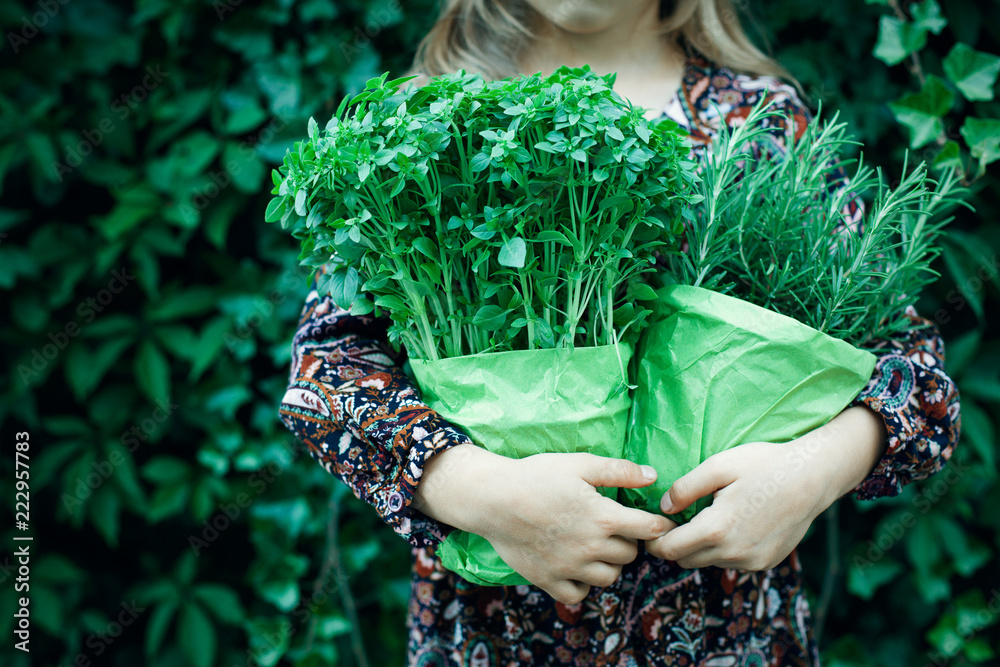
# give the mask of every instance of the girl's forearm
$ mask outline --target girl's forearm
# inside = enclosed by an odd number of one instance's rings
[[[456,445],[433,456],[424,466],[421,479],[414,492],[414,508],[436,520],[461,530],[483,535],[493,513],[490,509],[496,489],[501,488],[499,477],[505,474],[511,459],[493,453],[481,447],[468,443]]]
[[[827,506],[854,489],[870,474],[885,452],[887,444],[887,431],[882,417],[866,406],[854,406],[846,409],[827,424],[804,437],[802,443],[807,449],[816,451],[820,458],[818,469],[825,481],[824,496]]]

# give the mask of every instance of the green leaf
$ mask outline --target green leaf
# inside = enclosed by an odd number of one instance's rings
[[[143,465],[141,474],[144,479],[161,485],[170,484],[177,484],[187,479],[190,473],[190,465],[182,460],[171,456],[161,455],[152,458]]]
[[[951,50],[942,63],[945,73],[948,78],[968,100],[979,101],[985,101],[992,100],[994,96],[994,89],[998,75],[1000,75],[1000,57],[976,50],[962,43],[958,43]]]
[[[438,260],[434,243],[429,237],[420,237],[413,240],[412,245],[414,248],[432,260]]]
[[[150,614],[149,622],[146,628],[145,647],[145,653],[148,659],[158,654],[167,630],[179,604],[174,600],[167,600],[156,605]]]
[[[993,422],[989,416],[979,405],[972,401],[966,401],[962,406],[962,426],[963,440],[968,442],[971,448],[977,453],[987,470],[996,471],[996,434]]]
[[[523,268],[525,265],[527,246],[523,238],[519,237],[515,237],[505,241],[499,253],[498,261],[501,265],[513,268]]]
[[[238,595],[232,588],[219,584],[206,584],[194,586],[194,596],[217,618],[222,622],[232,625],[238,625],[244,620],[244,611]]]
[[[204,404],[206,410],[218,413],[228,420],[232,420],[235,416],[236,411],[245,403],[253,397],[251,390],[242,384],[238,384],[216,390],[209,395]]]
[[[87,579],[88,574],[67,557],[61,554],[55,553],[43,556],[33,570],[33,576],[42,581],[58,584],[69,584],[81,582]]]
[[[190,487],[187,483],[161,487],[152,495],[148,512],[146,518],[149,523],[157,523],[163,519],[180,513],[185,510],[190,493]]]
[[[903,566],[897,561],[888,555],[883,555],[879,560],[871,560],[861,553],[854,557],[848,573],[848,590],[853,594],[865,600],[870,600],[878,588],[891,581],[903,570]]]
[[[640,282],[636,282],[629,287],[629,297],[638,300],[656,300],[658,297],[654,289],[647,284]]]
[[[995,374],[992,376],[967,376],[959,382],[959,387],[962,394],[971,398],[975,398],[984,402],[1000,404],[1000,381]]]
[[[948,340],[945,345],[947,366],[950,375],[956,378],[961,377],[980,349],[982,338],[982,331],[978,329],[972,329],[956,338]]]
[[[87,511],[91,522],[102,536],[107,544],[113,548],[118,547],[118,537],[120,522],[120,514],[121,506],[119,496],[112,486],[104,484],[87,503]]]
[[[911,54],[921,50],[926,44],[926,29],[920,27],[913,23],[891,16],[881,16],[878,39],[874,52],[875,56],[890,66],[899,64]]]
[[[964,165],[962,161],[959,144],[953,140],[948,140],[945,145],[935,158],[932,164],[932,169],[939,170],[954,169],[960,172],[964,169]]]
[[[149,320],[154,321],[173,320],[196,315],[201,315],[213,309],[217,303],[218,297],[216,290],[207,286],[178,291],[174,291],[166,295],[152,306],[148,314]]]
[[[990,645],[981,637],[974,637],[962,647],[963,654],[970,662],[977,663],[983,663],[995,657],[996,653]]]
[[[572,244],[568,238],[564,233],[554,230],[541,230],[532,240],[535,242],[554,242],[566,246],[571,246]]]
[[[936,525],[938,537],[941,541],[947,554],[951,557],[953,565],[961,576],[968,577],[991,561],[992,551],[984,544],[972,536],[966,535],[964,529],[953,520],[942,516],[937,518]]]
[[[940,6],[936,0],[924,0],[911,6],[910,10],[914,23],[918,28],[925,29],[936,35],[940,33],[947,25],[947,19],[942,15]]]
[[[936,139],[944,130],[942,118],[951,108],[954,102],[954,94],[939,77],[930,75],[919,92],[902,97],[889,105],[896,119],[910,130],[910,144],[912,148],[919,148]]]
[[[971,151],[973,157],[978,159],[982,168],[1000,158],[1000,119],[967,117],[960,131]]]
[[[500,329],[505,323],[508,312],[496,305],[488,305],[482,307],[476,314],[473,319],[473,324],[487,331],[494,331]]]
[[[197,667],[210,667],[214,662],[216,647],[216,638],[214,625],[208,617],[196,603],[188,602],[180,609],[178,631],[179,642],[188,659],[188,663]]]
[[[170,378],[170,368],[165,357],[158,346],[147,340],[140,343],[135,360],[134,370],[139,388],[152,402],[161,401],[165,402],[169,400],[171,387]]]
[[[130,339],[118,338],[105,342],[92,351],[82,340],[74,343],[67,353],[66,365],[65,369],[67,383],[77,400],[82,400],[91,394],[114,364],[118,361],[124,351],[131,343]]]
[[[375,305],[381,308],[385,308],[391,312],[398,311],[404,311],[408,310],[405,304],[399,297],[392,295],[381,295],[375,299]]]
[[[222,156],[224,177],[228,176],[236,189],[248,194],[254,194],[260,191],[265,184],[266,166],[254,149],[250,147],[245,143],[227,142]]]
[[[358,271],[354,266],[342,266],[327,274],[329,279],[326,286],[333,301],[337,306],[345,310],[350,309],[355,299],[359,295],[360,279]]]
[[[64,611],[65,605],[61,596],[55,591],[63,592],[62,587],[53,588],[48,586],[35,585],[31,587],[31,606],[39,610],[37,614],[33,608],[32,616],[41,628],[52,636],[58,636],[65,629]]]
[[[249,643],[249,650],[260,667],[273,667],[287,651],[290,637],[286,628],[287,620],[283,618],[273,618],[257,617],[247,622],[247,635]]]

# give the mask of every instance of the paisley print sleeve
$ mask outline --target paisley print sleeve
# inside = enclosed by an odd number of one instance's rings
[[[358,498],[373,506],[384,521],[414,546],[433,546],[445,537],[452,528],[430,518],[410,506],[426,460],[455,444],[471,442],[467,436],[426,406],[388,348],[385,321],[373,317],[355,316],[335,306],[329,296],[320,296],[313,281],[294,337],[289,385],[280,406],[280,418],[324,468],[344,481]]]
[[[873,376],[854,404],[866,405],[884,418],[888,433],[887,450],[874,470],[853,492],[862,500],[899,494],[904,485],[912,481],[925,478],[941,469],[951,456],[960,434],[959,394],[955,383],[944,371],[945,356],[942,341],[934,323],[922,318],[911,308],[907,311],[914,325],[907,335],[882,342]]]

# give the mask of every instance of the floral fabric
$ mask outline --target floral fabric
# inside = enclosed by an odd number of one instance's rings
[[[694,665],[818,665],[818,657],[796,552],[772,569],[758,573],[716,568],[688,570],[641,552],[611,587],[593,590],[580,605],[562,605],[534,586],[478,587],[443,569],[434,548],[452,529],[410,508],[426,460],[446,448],[471,441],[424,404],[387,345],[384,321],[352,315],[337,308],[312,286],[294,340],[289,387],[280,407],[281,418],[325,469],[342,480],[413,547],[413,581],[408,617],[409,664],[476,667]],[[856,401],[882,415],[889,433],[888,449],[874,471],[854,491],[862,499],[898,494],[904,484],[937,472],[951,455],[959,433],[959,402],[955,385],[943,370],[944,349],[934,325],[911,312],[914,328],[907,337],[882,342],[872,380]],[[722,122],[735,127],[762,96],[769,96],[794,119],[791,127],[780,126],[756,148],[762,153],[781,154],[789,132],[800,136],[810,116],[792,88],[773,79],[740,75],[691,57],[678,96],[663,113],[689,128],[696,158],[710,144]]]

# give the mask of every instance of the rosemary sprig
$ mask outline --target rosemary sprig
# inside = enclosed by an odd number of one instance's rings
[[[670,256],[668,280],[717,290],[794,318],[825,333],[863,347],[905,331],[911,324],[904,312],[936,274],[930,265],[941,250],[936,242],[949,219],[941,216],[966,194],[953,171],[945,171],[938,181],[929,177],[925,164],[909,169],[895,188],[886,186],[882,172],[865,165],[862,156],[856,163],[842,158],[843,149],[854,142],[836,116],[829,122],[814,117],[798,140],[790,137],[786,156],[755,156],[753,148],[768,130],[765,120],[781,115],[762,101],[753,108],[744,123],[734,129],[723,127],[702,163],[701,179],[695,186],[702,199],[687,215],[688,252]],[[872,201],[858,227],[850,227],[843,214],[852,197],[867,197]]]

